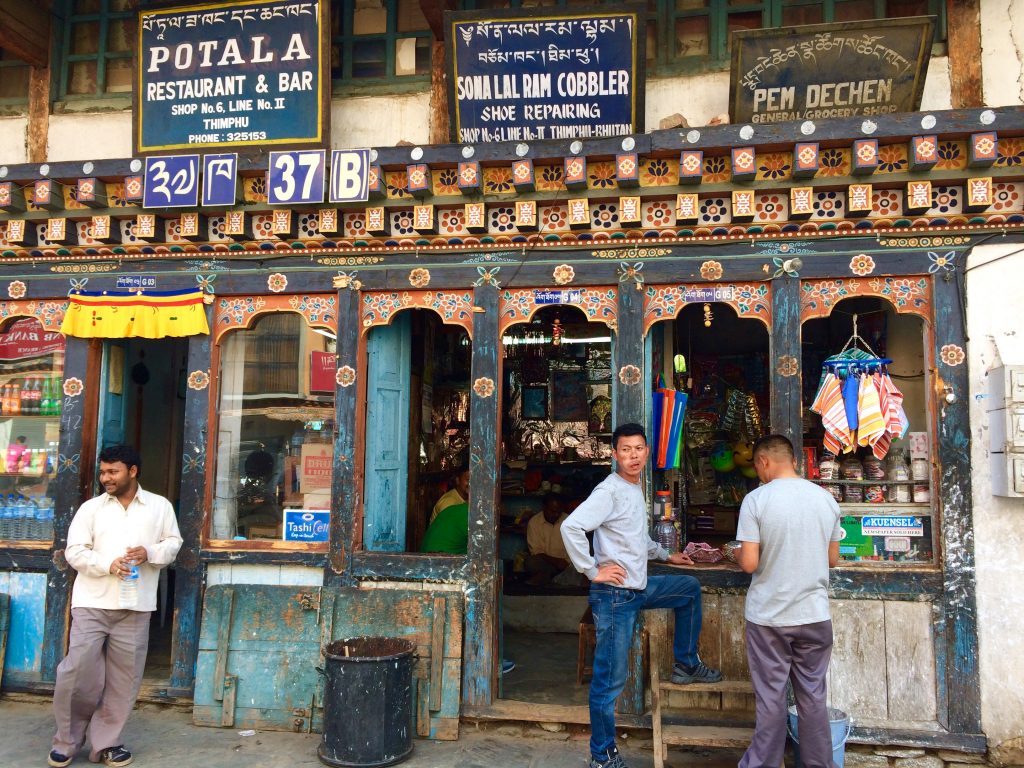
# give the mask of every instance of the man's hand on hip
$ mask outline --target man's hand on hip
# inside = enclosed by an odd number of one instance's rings
[[[624,568],[620,565],[616,563],[607,563],[598,566],[598,573],[592,580],[593,583],[605,583],[620,586],[624,584],[626,573]]]

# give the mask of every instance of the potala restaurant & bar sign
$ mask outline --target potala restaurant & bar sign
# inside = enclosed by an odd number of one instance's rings
[[[730,89],[730,118],[733,123],[771,123],[795,120],[862,117],[919,110],[935,25],[934,16],[891,19],[733,32],[732,41],[732,63]]]
[[[449,97],[455,142],[473,143],[618,136],[643,131],[643,75],[645,28],[644,13],[627,7],[623,12],[610,12],[605,9],[586,9],[554,15],[549,11],[490,11],[446,13]]]
[[[242,0],[234,2],[138,11],[134,129],[135,151],[139,154],[200,147],[205,149],[250,145],[322,145],[326,139],[330,80],[329,47],[327,43],[327,3],[290,0]]]

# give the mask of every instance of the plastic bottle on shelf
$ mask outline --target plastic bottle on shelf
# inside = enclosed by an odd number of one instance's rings
[[[9,401],[10,405],[9,410],[9,415],[19,415],[21,412],[20,403],[21,405],[20,385],[16,382],[12,382],[10,385],[10,390]]]
[[[118,597],[120,609],[131,609],[137,607],[138,601],[138,592],[139,570],[138,565],[132,565],[130,572],[127,576],[120,579]]]
[[[13,511],[6,502],[6,499],[0,494],[0,539],[10,539],[14,537],[11,534],[12,530],[13,516]]]
[[[52,384],[53,400],[53,415],[60,416],[62,411],[63,398],[62,381],[59,377],[55,377]]]
[[[658,544],[667,549],[670,554],[678,551],[679,547],[679,540],[678,531],[673,520],[669,516],[659,520],[655,527],[655,538]]]
[[[671,492],[666,490],[655,491],[654,510],[655,521],[667,518],[672,518],[672,513]]]
[[[53,498],[46,496],[44,499],[44,540],[52,540],[54,537],[54,524],[55,502]]]
[[[860,481],[864,479],[864,471],[860,460],[854,455],[850,455],[841,462],[840,467],[840,477],[844,480]],[[844,501],[848,503],[862,503],[864,499],[864,486],[847,484],[844,488]]]
[[[11,538],[17,540],[22,540],[26,538],[27,530],[27,522],[24,515],[25,511],[18,498],[13,492],[7,496],[7,503],[12,512],[12,523]]]
[[[42,415],[51,415],[51,395],[50,378],[42,378],[40,395],[39,412]]]

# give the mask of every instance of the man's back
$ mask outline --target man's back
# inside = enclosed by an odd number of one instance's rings
[[[812,483],[798,477],[774,479],[748,494],[742,505],[737,535],[738,540],[758,543],[760,548],[758,565],[747,595],[745,616],[748,621],[765,626],[794,626],[824,621],[830,618],[828,602],[828,549],[830,541],[838,539],[840,510],[832,496]]]

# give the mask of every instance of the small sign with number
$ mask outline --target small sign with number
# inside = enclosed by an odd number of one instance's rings
[[[203,188],[202,205],[207,206],[230,206],[235,204],[236,198],[238,157],[237,153],[203,155]]]
[[[268,202],[274,204],[321,203],[324,199],[325,150],[270,152]]]
[[[333,150],[331,158],[331,172],[329,201],[332,203],[363,202],[368,200],[369,167],[370,162],[368,149],[356,149],[354,150]]]
[[[578,304],[582,303],[582,291],[578,289],[550,290],[539,289],[533,291],[534,297],[534,303],[538,305],[557,304]]]
[[[144,181],[143,208],[182,207],[196,207],[198,203],[199,181],[199,155],[150,157],[146,159]]]

